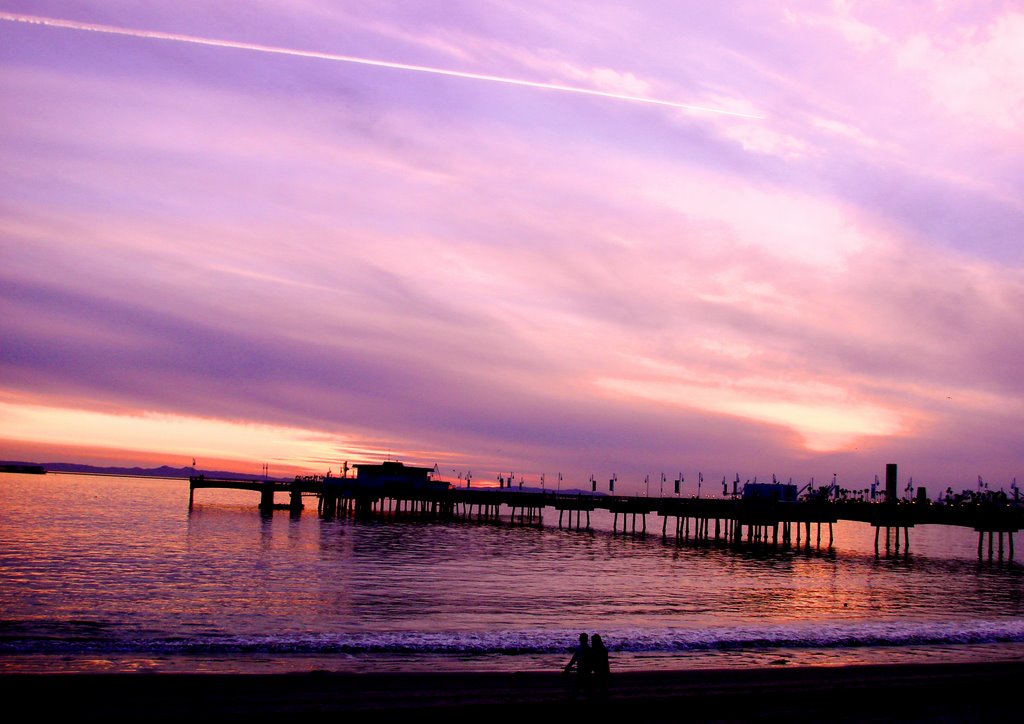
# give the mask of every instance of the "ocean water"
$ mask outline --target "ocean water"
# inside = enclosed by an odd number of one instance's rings
[[[1024,573],[1016,559],[979,557],[977,533],[964,529],[924,525],[910,531],[910,547],[875,555],[873,528],[863,523],[838,523],[832,546],[794,548],[697,543],[661,538],[661,519],[650,515],[646,537],[613,533],[610,515],[591,514],[592,530],[559,529],[557,513],[547,513],[541,525],[524,526],[504,515],[496,521],[320,518],[313,498],[302,513],[259,513],[257,493],[200,489],[190,512],[187,481],[51,474],[0,476],[0,672],[101,671],[215,672],[553,670],[564,665],[580,632],[601,633],[616,670],[723,668],[940,661],[1024,659]]]

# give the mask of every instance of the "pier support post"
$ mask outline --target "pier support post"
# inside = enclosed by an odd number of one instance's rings
[[[272,511],[274,506],[274,482],[268,482],[263,484],[261,490],[261,498],[259,508],[264,511]]]

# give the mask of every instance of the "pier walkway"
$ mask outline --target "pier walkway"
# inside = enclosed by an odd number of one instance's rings
[[[355,479],[312,477],[283,481],[264,479],[216,479],[197,476],[190,478],[190,508],[197,490],[210,488],[251,490],[260,494],[260,510],[287,509],[296,512],[304,509],[304,498],[316,498],[318,514],[328,517],[343,515],[364,516],[401,515],[449,519],[499,520],[504,515],[511,523],[541,524],[544,510],[558,511],[558,527],[590,529],[590,512],[603,509],[613,516],[613,533],[646,534],[649,515],[661,517],[663,538],[668,538],[670,524],[675,540],[716,541],[794,545],[821,546],[825,531],[829,548],[833,542],[833,524],[841,520],[867,523],[875,528],[875,548],[878,552],[883,531],[885,550],[909,548],[909,530],[917,525],[934,524],[969,528],[979,533],[978,554],[982,558],[987,547],[989,557],[1014,556],[1013,534],[1024,528],[1024,505],[1015,500],[940,505],[919,497],[913,501],[873,502],[827,498],[820,495],[792,501],[737,497],[721,498],[622,496],[598,493],[525,490],[510,488],[454,488],[446,485],[423,487],[397,485],[371,488],[358,485]],[[288,495],[288,504],[274,503],[277,492]]]

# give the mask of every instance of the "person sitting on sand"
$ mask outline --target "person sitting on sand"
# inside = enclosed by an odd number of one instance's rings
[[[609,653],[602,640],[600,634],[593,634],[591,638],[591,653],[592,667],[594,682],[598,695],[603,698],[607,696],[610,673],[609,657]]]
[[[564,673],[568,674],[575,664],[577,673],[571,691],[572,698],[576,698],[581,690],[589,697],[592,689],[591,673],[592,669],[591,649],[588,643],[588,637],[587,633],[580,633],[579,641],[570,660],[565,667]]]

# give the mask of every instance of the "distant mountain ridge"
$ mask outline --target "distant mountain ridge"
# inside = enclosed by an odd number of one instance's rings
[[[160,477],[169,478],[188,478],[194,475],[202,475],[212,478],[261,479],[265,476],[260,474],[242,473],[231,471],[207,470],[191,467],[173,467],[165,465],[153,468],[132,467],[96,466],[74,463],[57,462],[51,463],[38,463],[19,461],[0,461],[0,472],[20,472],[24,469],[41,467],[47,472],[85,473],[103,475]],[[294,477],[277,477],[271,476],[266,479],[289,481]]]

